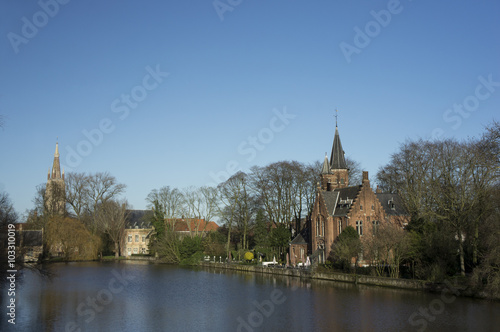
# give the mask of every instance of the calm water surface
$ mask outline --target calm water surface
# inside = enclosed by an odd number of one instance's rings
[[[17,281],[16,314],[16,326],[9,324],[6,318],[8,300],[6,290],[2,289],[1,299],[3,311],[0,321],[0,330],[5,331],[242,331],[466,331],[500,331],[500,303],[456,297],[450,292],[445,294],[434,294],[331,282],[307,281],[294,278],[174,267],[166,265],[156,265],[139,262],[116,262],[104,263],[91,262],[83,263],[54,264],[49,267],[56,276],[51,280],[45,280],[27,272],[22,282]]]

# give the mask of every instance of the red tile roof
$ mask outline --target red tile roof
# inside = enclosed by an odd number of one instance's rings
[[[211,221],[206,222],[204,219],[175,219],[174,231],[179,232],[189,232],[190,230],[193,232],[199,231],[197,232],[205,231],[205,232],[218,230],[219,226],[215,222]],[[170,220],[166,222],[173,222]]]

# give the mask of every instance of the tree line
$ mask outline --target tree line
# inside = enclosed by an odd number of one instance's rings
[[[384,261],[393,268],[391,276],[399,276],[401,266],[412,266],[412,272],[416,278],[438,281],[453,275],[470,276],[478,287],[483,286],[500,293],[500,248],[499,123],[493,122],[480,137],[461,141],[453,139],[433,140],[407,140],[390,158],[389,162],[380,168],[376,175],[376,183],[382,191],[398,194],[411,218],[406,228],[396,232],[381,225],[374,237],[365,243],[371,254],[363,259],[375,262]],[[235,255],[239,251],[254,250],[284,258],[289,242],[311,212],[318,184],[321,162],[307,164],[294,161],[280,161],[263,166],[254,166],[247,172],[238,172],[215,187],[190,187],[181,189],[164,186],[151,190],[146,199],[156,233],[152,241],[152,250],[176,262],[198,253],[224,256]],[[43,185],[39,186],[28,219],[33,228],[49,227],[47,238],[52,239],[72,233],[66,252],[88,252],[89,256],[103,251],[114,252],[118,255],[127,216],[128,204],[122,197],[126,187],[108,173],[67,173],[66,178],[65,196],[67,216],[51,216]],[[334,244],[332,262],[344,255],[359,256],[361,250],[355,240],[339,238]],[[192,224],[188,223],[192,236],[181,240],[173,235],[175,221],[182,218],[195,220]],[[350,185],[360,183],[361,171],[360,164],[348,158]],[[0,216],[6,220],[18,219],[4,193],[3,203],[0,207]],[[200,220],[217,220],[221,227],[218,232],[201,238],[205,225]],[[73,223],[61,228],[61,218],[71,218]],[[95,248],[89,250],[85,247],[90,241]]]
[[[294,161],[281,161],[262,166],[254,166],[247,172],[240,171],[215,187],[189,187],[185,189],[179,189],[166,186],[152,190],[147,197],[148,207],[154,211],[153,224],[158,231],[152,249],[156,248],[172,261],[177,262],[182,259],[178,249],[182,247],[182,241],[175,241],[174,224],[178,219],[188,219],[193,222],[187,224],[191,234],[195,236],[204,231],[205,224],[201,220],[209,221],[216,217],[221,227],[218,235],[207,239],[217,243],[206,243],[207,247],[219,249],[208,252],[217,256],[229,257],[232,250],[239,252],[254,249],[284,257],[290,240],[312,211],[322,163],[307,164]],[[360,178],[361,172],[359,164],[348,158],[352,178]]]
[[[406,229],[409,243],[406,257],[415,264],[418,277],[439,280],[457,274],[463,276],[470,275],[476,286],[486,285],[500,295],[500,257],[499,253],[500,239],[500,184],[499,180],[500,168],[500,127],[498,122],[493,122],[479,138],[471,138],[461,141],[453,139],[408,141],[401,145],[399,151],[392,155],[388,164],[380,169],[377,175],[377,182],[384,191],[399,193],[412,220]]]

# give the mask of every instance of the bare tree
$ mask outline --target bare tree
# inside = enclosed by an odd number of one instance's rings
[[[82,220],[85,213],[89,211],[90,197],[90,191],[89,180],[88,176],[84,173],[68,173],[65,178],[66,186],[66,200],[68,204],[71,208],[73,212],[77,219]]]
[[[262,167],[255,166],[251,168],[252,186],[259,200],[262,204],[272,222],[277,226],[283,224],[289,227],[294,216],[293,208],[294,204],[293,200],[295,199],[293,192],[294,181],[290,163],[285,161],[270,164],[266,166]]]
[[[118,183],[115,177],[106,172],[99,172],[87,175],[86,180],[88,183],[88,190],[86,194],[88,197],[88,208],[91,215],[91,220],[90,229],[94,235],[98,231],[98,227],[96,219],[97,210],[99,205],[105,203],[109,200],[117,199],[125,190],[126,186],[127,185]]]
[[[182,192],[176,188],[170,188],[169,186],[165,186],[158,189],[153,189],[148,195],[146,199],[148,203],[148,207],[152,209],[158,209],[160,214],[161,213],[164,219],[164,228],[166,222],[170,223],[171,228],[174,229],[175,227],[176,219],[181,217],[184,210],[184,198]]]
[[[362,171],[361,164],[357,161],[349,157],[345,158],[348,169],[348,171],[349,183],[352,185],[356,185],[361,183],[362,181]]]
[[[300,231],[300,220],[306,215],[311,214],[317,188],[318,179],[321,169],[321,164],[317,162],[311,165],[307,165],[296,161],[281,161],[262,167],[253,166],[251,170],[251,183],[254,194],[270,219],[277,226],[283,224],[291,230]],[[292,226],[295,220],[295,227]]]
[[[8,194],[4,192],[0,192],[0,227],[7,226],[8,224],[12,224],[16,222],[17,222],[18,216],[13,206]]]
[[[95,218],[97,223],[97,227],[104,233],[108,235],[111,240],[114,244],[115,257],[119,257],[120,249],[120,245],[123,239],[126,221],[129,214],[127,211],[128,209],[128,205],[127,201],[121,202],[114,200],[107,200],[98,205]]]
[[[225,221],[226,226],[228,230],[226,251],[229,255],[232,227],[239,224],[243,229],[244,238],[243,243],[244,248],[246,245],[246,233],[250,216],[249,205],[248,184],[246,178],[246,174],[242,172],[238,172],[223,183],[219,184],[218,188],[220,195],[218,210],[220,218]]]
[[[186,218],[191,218],[194,229],[191,229],[191,222],[187,220],[188,228],[190,232],[191,236],[198,236],[199,232],[205,231],[207,224],[214,215],[217,209],[217,204],[218,194],[216,189],[212,187],[207,187],[205,186],[200,188],[194,187],[189,187],[183,190],[184,206],[183,204],[184,209],[183,213]],[[206,222],[202,224],[202,217]]]
[[[378,171],[377,178],[380,186],[389,191],[398,192],[411,215],[413,221],[422,219],[437,223],[444,223],[450,226],[453,231],[450,235],[455,239],[459,256],[460,272],[465,276],[465,260],[464,243],[471,234],[466,231],[473,224],[478,224],[480,219],[485,219],[484,213],[489,190],[497,177],[498,164],[498,154],[495,159],[494,149],[484,148],[492,141],[484,142],[472,140],[461,142],[453,140],[429,141],[420,140],[403,144],[399,152],[393,155],[389,164]],[[479,239],[475,237],[474,242],[476,247]]]
[[[365,242],[365,251],[367,258],[371,258],[372,266],[376,266],[377,275],[381,275],[385,267],[388,266],[390,277],[395,278],[399,278],[399,272],[402,261],[408,257],[410,253],[410,244],[409,233],[403,230],[399,225],[395,225],[388,223],[382,223],[374,229],[374,234],[369,235]]]
[[[88,194],[91,201],[92,206],[92,210],[95,211],[98,204],[103,203],[107,201],[115,198],[120,195],[125,191],[126,185],[118,183],[115,177],[111,175],[107,172],[100,172],[96,173],[87,175],[88,187]]]
[[[154,206],[154,202],[157,201],[160,205],[163,212],[166,218],[177,218],[182,215],[184,200],[182,193],[176,188],[170,188],[170,186],[165,186],[159,189],[153,189],[148,195],[146,199],[150,208]]]

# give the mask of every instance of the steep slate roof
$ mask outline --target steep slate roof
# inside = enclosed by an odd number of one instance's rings
[[[341,204],[341,200],[342,201],[355,199],[361,189],[361,186],[352,186],[347,188],[336,189],[332,191],[321,191],[322,196],[326,205],[327,210],[329,215],[334,216],[346,216],[350,208],[351,204]]]
[[[321,173],[324,174],[329,174],[330,172],[330,168],[328,159],[326,153],[325,156],[324,162],[323,164]]]
[[[392,216],[401,215],[406,215],[407,213],[402,203],[401,197],[397,194],[387,193],[376,193],[376,196],[380,202],[386,213],[386,215],[394,215]]]
[[[299,233],[291,242],[291,244],[308,244],[308,242],[306,241],[302,235],[302,234]]]
[[[341,143],[338,130],[338,127],[336,127],[331,156],[330,161],[330,165],[332,169],[348,169],[345,159],[344,154],[345,154],[343,149]]]
[[[126,222],[125,228],[132,229],[132,228],[143,229],[151,228],[152,227],[150,219],[152,216],[152,211],[150,210],[128,210],[126,211],[130,214],[129,215]]]
[[[322,191],[322,195],[325,202],[327,211],[329,215],[333,215],[336,205],[338,197],[339,194],[337,190],[333,191]]]
[[[359,186],[353,186],[339,189],[335,190],[339,192],[339,199],[338,199],[336,208],[334,216],[346,216],[352,204],[352,200],[354,200],[358,194],[361,189],[361,188],[360,184]],[[351,203],[347,204],[342,202],[347,200],[351,200]]]

